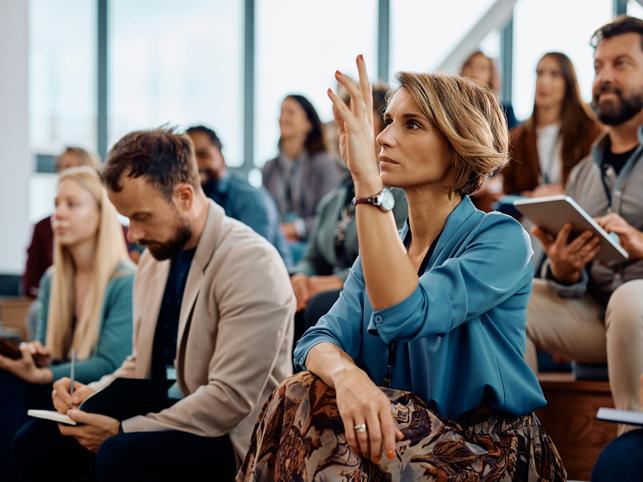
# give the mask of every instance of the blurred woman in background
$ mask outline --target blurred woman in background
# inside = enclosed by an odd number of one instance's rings
[[[307,239],[313,228],[317,206],[322,197],[338,185],[341,177],[336,161],[327,152],[322,132],[322,125],[319,117],[311,102],[302,95],[290,94],[283,100],[279,119],[280,137],[278,145],[279,153],[277,157],[267,162],[262,171],[262,182],[276,203],[281,215],[283,232],[293,249],[293,262],[298,261],[301,257]]]
[[[505,193],[529,196],[543,196],[563,193],[568,176],[573,167],[589,154],[592,144],[602,131],[602,127],[594,117],[589,108],[582,100],[574,67],[571,61],[565,54],[558,52],[548,52],[539,60],[536,70],[536,87],[534,105],[531,116],[519,127],[511,131],[510,142],[510,163],[503,169],[503,189]]]
[[[58,379],[70,376],[72,350],[76,355],[75,380],[86,384],[116,370],[131,351],[132,331],[132,291],[134,268],[129,260],[121,226],[115,209],[109,200],[98,173],[93,167],[75,167],[63,170],[59,179],[52,222],[54,237],[53,266],[43,275],[37,300],[39,317],[34,341],[20,345],[21,357],[16,360],[0,355],[0,471],[5,468],[10,443],[14,434],[27,419],[27,408],[51,408],[51,385]]]
[[[34,299],[38,294],[39,283],[46,270],[51,266],[53,259],[53,234],[51,226],[51,215],[38,221],[34,226],[31,242],[27,250],[27,257],[25,269],[22,279],[23,294]],[[80,147],[69,146],[57,157],[55,162],[56,172],[60,173],[64,170],[71,167],[88,166],[98,171],[100,167],[98,157],[94,154]]]
[[[463,63],[459,74],[491,89],[498,97],[500,85],[498,70],[497,66],[494,60],[479,50],[477,50],[468,56]],[[499,103],[506,117],[508,128],[512,129],[520,124],[516,117],[512,105],[507,103]]]
[[[460,74],[464,77],[475,81],[479,84],[489,88],[499,98],[499,89],[500,83],[498,69],[494,60],[479,50],[470,54],[465,60],[461,67]],[[494,173],[494,175],[486,179],[479,190],[471,195],[471,199],[478,208],[487,212],[493,209],[494,204],[502,195],[502,176],[498,173]],[[506,117],[508,129],[512,129],[519,125],[514,112],[513,106],[508,103],[500,103],[501,108]]]

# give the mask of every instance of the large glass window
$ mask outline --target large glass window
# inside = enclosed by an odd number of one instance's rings
[[[583,98],[589,102],[591,98],[591,85],[593,81],[593,50],[589,44],[590,37],[595,30],[612,18],[612,0],[593,0],[590,7],[586,0],[522,0],[516,3],[514,21],[513,90],[513,103],[516,115],[523,120],[530,115],[533,107],[536,63],[543,54],[549,51],[560,51],[569,56],[575,66]]]
[[[636,17],[643,18],[643,3],[638,0],[629,0],[627,4],[627,15]]]
[[[355,73],[355,56],[360,53],[365,56],[371,77],[375,77],[377,8],[375,0],[328,0],[321,2],[310,0],[256,0],[256,52],[255,165],[260,166],[277,154],[278,130],[278,118],[281,101],[289,93],[303,94],[314,104],[324,122],[332,117],[330,102],[326,95],[327,87],[335,87],[334,71],[338,69],[351,74]]]
[[[241,165],[243,160],[243,1],[215,0],[110,0],[109,25],[108,142],[110,146],[128,131],[156,127],[163,124],[176,125],[183,128],[195,123],[204,123],[214,128],[222,140],[227,163],[232,166]]]
[[[391,43],[390,66],[393,73],[401,70],[422,71],[434,71],[449,53],[494,3],[494,0],[468,0],[464,2],[435,2],[423,0],[391,0]],[[497,33],[482,41],[484,52],[493,57],[498,56],[499,42]]]
[[[32,154],[37,157],[50,160],[68,145],[76,145],[96,151],[96,117],[97,113],[96,90],[96,0],[29,0],[29,82],[30,141]],[[51,213],[57,180],[53,174],[38,173],[33,175],[30,181],[30,220],[35,221]]]
[[[96,0],[29,0],[30,29],[29,64],[30,71],[29,102],[30,124],[30,140],[33,152],[41,154],[57,154],[66,145],[77,145],[96,150]]]

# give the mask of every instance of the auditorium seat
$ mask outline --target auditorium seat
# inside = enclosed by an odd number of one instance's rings
[[[592,468],[600,452],[617,434],[617,425],[597,420],[595,416],[599,407],[614,407],[608,382],[593,380],[578,380],[573,373],[544,373],[539,375],[539,380],[549,405],[536,412],[547,432],[556,444],[567,470],[569,479],[589,480]]]

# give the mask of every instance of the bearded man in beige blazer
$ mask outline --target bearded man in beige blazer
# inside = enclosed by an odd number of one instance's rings
[[[193,147],[188,137],[167,129],[132,132],[121,139],[110,152],[103,175],[110,199],[121,214],[130,219],[128,239],[148,247],[141,259],[134,286],[134,352],[117,372],[87,386],[76,383],[71,395],[69,378],[55,383],[52,397],[56,408],[78,422],[79,426],[57,426],[49,421],[30,422],[13,441],[16,464],[23,480],[42,480],[63,466],[68,479],[97,476],[99,480],[197,480],[204,471],[212,474],[212,480],[232,480],[250,442],[253,427],[266,398],[292,370],[291,359],[295,300],[284,264],[274,247],[246,226],[224,215],[223,209],[205,197],[200,184]],[[78,405],[91,394],[105,388],[117,377],[166,379],[170,368],[175,368],[180,399],[159,412],[138,415],[122,421],[78,410]],[[29,463],[36,457],[38,464]]]

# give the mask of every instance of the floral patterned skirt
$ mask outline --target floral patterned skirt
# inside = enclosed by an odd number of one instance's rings
[[[390,400],[394,416],[405,439],[396,443],[396,457],[392,460],[383,457],[378,465],[354,453],[345,441],[343,424],[337,409],[334,391],[310,372],[302,372],[287,379],[275,390],[264,406],[262,414],[254,430],[250,447],[236,481],[344,481],[348,482],[369,481],[564,481],[567,477],[562,462],[552,441],[545,433],[535,414],[511,417],[482,410],[473,411],[455,421],[443,418],[429,410],[422,399],[410,392],[382,388]]]

